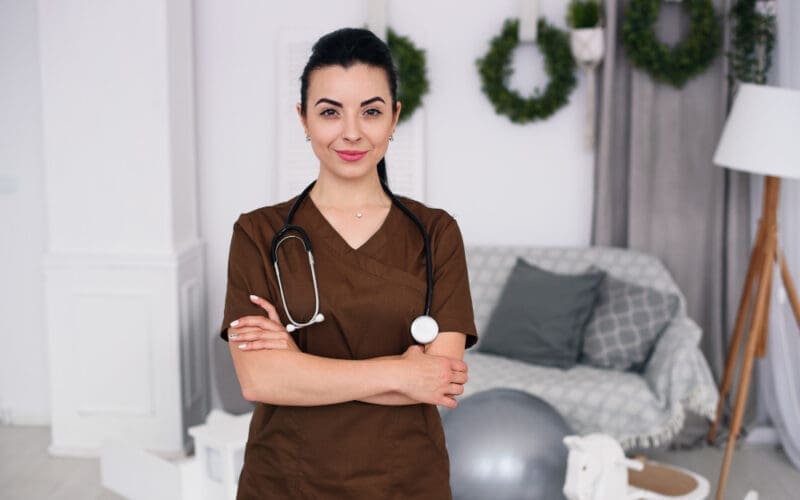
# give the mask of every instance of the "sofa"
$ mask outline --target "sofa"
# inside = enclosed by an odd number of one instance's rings
[[[702,331],[686,314],[685,299],[663,264],[656,257],[632,250],[606,247],[556,248],[499,246],[473,246],[465,248],[479,344],[465,353],[470,375],[462,399],[478,392],[495,388],[509,388],[524,391],[545,400],[559,412],[577,434],[600,432],[614,436],[626,450],[661,446],[670,442],[682,428],[688,411],[710,419],[714,417],[718,394],[710,369],[698,346]],[[480,351],[480,337],[518,257],[545,270],[565,274],[581,274],[594,265],[617,278],[642,286],[677,294],[679,301],[675,313],[659,337],[646,363],[640,371],[621,371],[580,364],[568,369],[543,366]],[[440,407],[443,415],[449,410]]]

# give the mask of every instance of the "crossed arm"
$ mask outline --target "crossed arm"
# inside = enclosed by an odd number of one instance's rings
[[[239,382],[245,399],[273,404],[310,406],[331,404],[355,400],[373,404],[398,405],[429,403],[453,408],[457,405],[455,397],[463,392],[463,386],[467,381],[467,367],[463,360],[466,334],[455,332],[441,332],[434,342],[423,347],[413,345],[404,354],[361,360],[342,360],[316,356],[301,352],[281,323],[274,306],[264,299],[252,297],[252,301],[266,310],[268,316],[247,316],[231,323],[229,327],[229,344]]]

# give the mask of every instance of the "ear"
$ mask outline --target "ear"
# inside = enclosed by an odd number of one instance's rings
[[[632,459],[623,458],[616,461],[616,465],[621,465],[630,469],[637,471],[642,471],[646,465],[644,463],[638,460]]]
[[[296,103],[296,111],[300,120],[306,136],[307,134],[308,136],[308,130],[306,117],[303,115],[302,111],[302,107],[300,103]]]
[[[398,102],[397,100],[396,107],[393,117],[392,130],[394,134],[394,132],[396,127],[399,120],[402,104],[399,100]]]

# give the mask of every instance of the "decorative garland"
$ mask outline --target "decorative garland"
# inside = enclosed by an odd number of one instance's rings
[[[403,104],[399,122],[409,119],[421,104],[422,98],[429,90],[429,84],[426,74],[426,58],[423,50],[417,48],[409,38],[397,35],[390,27],[387,31],[387,43],[397,67],[398,73],[398,100]]]
[[[489,50],[484,57],[476,61],[482,81],[482,90],[492,103],[497,113],[507,115],[513,123],[525,123],[547,118],[568,102],[568,98],[577,83],[574,74],[576,65],[572,55],[568,35],[564,32],[550,25],[540,18],[537,24],[537,37],[536,44],[544,55],[546,72],[551,78],[543,93],[536,88],[532,97],[525,98],[515,91],[508,88],[508,81],[513,72],[511,65],[512,54],[518,43],[519,20],[507,19],[500,34],[491,40]]]
[[[687,10],[690,20],[690,31],[686,38],[674,47],[661,43],[654,32],[654,27],[659,15],[661,0],[631,0],[625,12],[622,30],[622,41],[629,57],[634,65],[647,72],[656,80],[665,82],[680,88],[691,78],[702,72],[712,61],[719,51],[721,43],[721,28],[711,0],[682,0],[682,6]]]
[[[776,31],[775,6],[774,2],[763,2],[755,0],[738,0],[731,10],[730,15],[734,22],[735,26],[732,39],[732,49],[728,54],[730,64],[729,83],[731,87],[735,81],[765,84],[767,74],[771,66]]]

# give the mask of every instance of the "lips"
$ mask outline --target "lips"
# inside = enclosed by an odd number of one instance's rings
[[[367,153],[367,151],[349,150],[338,150],[337,153],[340,158],[346,161],[351,162],[357,161],[364,157]]]

